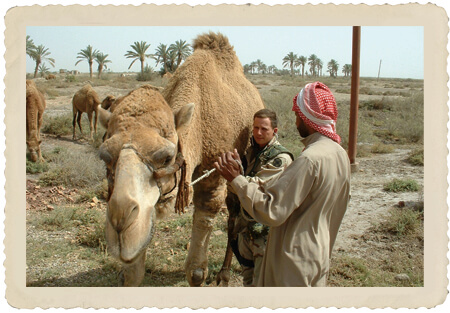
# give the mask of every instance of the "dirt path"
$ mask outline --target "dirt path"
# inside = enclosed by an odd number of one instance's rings
[[[387,192],[383,191],[383,185],[395,178],[400,179],[415,179],[423,188],[423,167],[419,166],[413,166],[404,161],[407,157],[412,148],[403,147],[392,152],[394,153],[373,155],[371,157],[358,159],[360,171],[351,175],[351,199],[349,207],[344,217],[334,249],[349,252],[351,251],[356,238],[361,236],[369,227],[381,221],[391,207],[395,206],[401,201],[419,201],[423,200],[423,191],[416,192],[398,193]],[[355,250],[353,253],[359,254]]]

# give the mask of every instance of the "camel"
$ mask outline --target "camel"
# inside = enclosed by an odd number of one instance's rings
[[[56,79],[56,76],[54,74],[50,74],[46,76],[45,79],[47,80]]]
[[[81,133],[83,133],[81,123],[81,117],[83,112],[87,113],[90,125],[90,139],[93,140],[93,133],[97,131],[98,109],[98,105],[101,103],[106,107],[111,105],[114,101],[115,97],[110,95],[105,98],[102,103],[99,98],[97,94],[91,85],[87,84],[74,94],[72,101],[73,111],[73,140],[77,139],[76,138],[76,122],[77,122]],[[93,113],[95,113],[94,122],[92,121]]]
[[[26,141],[30,156],[32,162],[44,162],[41,152],[40,147],[41,142],[40,135],[40,129],[42,125],[43,119],[43,114],[46,107],[45,97],[37,88],[36,83],[32,80],[26,80]]]
[[[166,72],[163,76],[162,78],[165,79],[169,79],[173,76],[172,73],[168,72]]]
[[[106,163],[109,188],[106,229],[106,237],[109,252],[123,262],[119,286],[139,286],[144,279],[146,249],[152,238],[156,218],[175,206],[176,211],[181,213],[192,198],[194,206],[192,235],[185,267],[186,278],[191,286],[202,286],[208,274],[208,244],[215,216],[220,211],[225,199],[230,212],[237,212],[239,203],[236,196],[226,195],[226,181],[215,172],[193,186],[193,197],[189,195],[189,183],[211,168],[221,153],[235,148],[242,155],[249,143],[253,113],[265,106],[255,86],[245,78],[242,67],[227,37],[221,34],[210,33],[198,36],[193,43],[194,52],[177,70],[162,92],[151,86],[144,86],[129,92],[112,113],[99,108],[100,114],[108,116],[100,119],[107,127],[106,139],[99,149],[100,158]],[[232,253],[228,248],[223,267],[217,278],[219,284],[222,280],[227,286]],[[228,233],[232,231],[233,222],[230,218]]]

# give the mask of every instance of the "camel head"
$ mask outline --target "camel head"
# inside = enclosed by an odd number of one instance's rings
[[[33,162],[37,162],[38,158],[39,160],[40,152],[40,146],[41,140],[29,140],[26,142],[29,152],[31,161]]]
[[[113,95],[109,95],[102,101],[101,106],[101,108],[106,109],[110,108],[110,107],[114,102],[116,99]]]
[[[176,175],[181,163],[182,158],[179,152],[178,132],[189,125],[193,112],[193,104],[186,105],[179,110],[173,112],[159,92],[141,87],[125,97],[113,113],[100,109],[100,114],[107,115],[100,119],[108,125],[106,139],[99,149],[101,159],[106,163],[109,189],[106,229],[106,237],[111,254],[126,263],[133,263],[145,250],[151,239],[158,208],[163,201],[173,203],[176,197],[168,196],[177,186]]]

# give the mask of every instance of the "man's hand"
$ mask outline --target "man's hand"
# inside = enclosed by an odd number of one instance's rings
[[[233,152],[229,152],[223,153],[221,157],[219,157],[217,162],[214,163],[214,166],[219,173],[229,182],[233,181],[236,177],[242,174],[241,165],[241,161],[238,153],[235,148]]]

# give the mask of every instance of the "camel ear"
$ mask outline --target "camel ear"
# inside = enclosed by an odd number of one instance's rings
[[[178,133],[183,132],[189,125],[192,119],[192,118],[194,111],[195,105],[194,103],[190,103],[185,105],[176,111],[174,112],[175,122],[176,129]]]
[[[98,107],[99,120],[102,126],[106,129],[108,129],[108,125],[110,118],[112,114],[112,113],[107,110],[104,109],[100,107]]]

